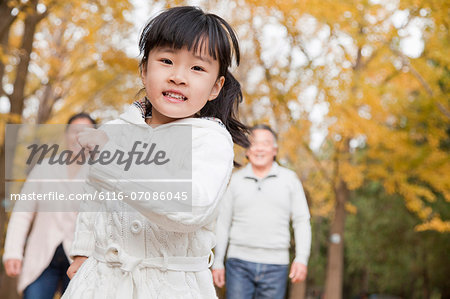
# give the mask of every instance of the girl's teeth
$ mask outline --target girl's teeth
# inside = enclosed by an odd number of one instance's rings
[[[185,97],[181,95],[168,92],[167,94],[166,92],[166,96],[169,96],[173,98],[181,100],[185,100]]]

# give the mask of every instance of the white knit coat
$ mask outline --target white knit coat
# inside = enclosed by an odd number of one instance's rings
[[[211,272],[208,268],[211,263],[211,251],[215,244],[215,227],[219,204],[228,183],[233,165],[233,144],[230,134],[218,121],[192,118],[179,120],[153,128],[147,126],[137,106],[130,106],[126,112],[117,120],[110,122],[113,126],[103,126],[110,140],[102,149],[112,151],[127,145],[133,140],[143,139],[150,144],[154,140],[159,140],[181,126],[192,126],[192,212],[166,212],[151,201],[134,201],[126,196],[137,190],[158,190],[158,183],[141,182],[126,179],[140,175],[127,172],[116,165],[92,164],[88,177],[87,192],[99,191],[120,192],[126,197],[114,209],[114,204],[106,206],[102,203],[90,203],[98,206],[98,210],[104,212],[81,212],[78,217],[76,231],[71,256],[81,255],[89,257],[83,264],[71,281],[62,299],[161,298],[171,299],[182,298],[216,298]],[[136,213],[124,212],[123,205],[131,207]],[[128,134],[130,126],[136,126],[132,139]],[[158,168],[152,164],[147,166],[149,172]]]

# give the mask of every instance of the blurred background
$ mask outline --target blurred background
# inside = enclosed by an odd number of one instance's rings
[[[11,123],[65,123],[71,114],[84,111],[92,114],[100,123],[115,118],[133,101],[142,85],[139,75],[138,37],[147,20],[166,7],[185,4],[195,5],[221,16],[233,25],[240,39],[242,55],[241,65],[234,72],[243,86],[245,99],[240,111],[241,118],[246,124],[268,123],[280,134],[280,163],[296,171],[304,186],[312,216],[313,242],[306,284],[291,287],[290,298],[321,298],[325,293],[327,299],[358,298],[450,298],[450,76],[449,29],[450,1],[444,0],[291,0],[155,1],[133,0],[1,0],[0,6],[0,144],[2,144],[0,198],[4,198],[4,127]],[[0,274],[0,298],[15,298],[15,281],[7,279],[2,267]],[[8,216],[2,207],[0,213],[1,247],[2,251]],[[237,161],[246,164],[242,149],[236,148]]]

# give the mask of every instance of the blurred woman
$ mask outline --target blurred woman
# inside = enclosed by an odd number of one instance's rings
[[[52,299],[59,288],[62,294],[70,281],[65,272],[70,264],[68,255],[73,239],[77,214],[76,202],[52,202],[28,201],[17,201],[11,215],[6,236],[3,260],[6,274],[11,277],[19,276],[17,289],[19,294],[23,293],[23,299]],[[87,167],[74,162],[62,165],[45,163],[49,160],[45,158],[44,163],[37,164],[28,176],[21,193],[25,194],[34,192],[43,194],[51,192],[79,194],[83,193],[82,185],[75,180],[83,180],[87,173]],[[81,149],[76,139],[77,133],[87,126],[95,127],[96,123],[87,113],[79,113],[70,118],[66,127],[64,136],[67,148],[76,155]],[[49,183],[42,180],[48,174],[52,178],[57,178],[56,182]],[[41,206],[45,204],[52,209],[46,210]],[[62,203],[66,209],[60,209]]]

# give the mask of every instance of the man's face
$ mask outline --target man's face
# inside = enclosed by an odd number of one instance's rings
[[[257,129],[252,132],[250,137],[250,141],[251,145],[247,151],[247,156],[250,162],[253,166],[260,167],[268,167],[272,164],[277,153],[277,149],[274,137],[270,131],[262,129]]]

